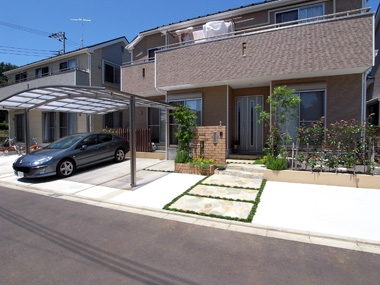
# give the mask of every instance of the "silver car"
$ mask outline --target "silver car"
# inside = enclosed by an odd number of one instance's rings
[[[117,162],[121,162],[125,159],[125,155],[129,150],[129,145],[125,138],[109,133],[93,133],[84,133],[76,134],[64,137],[54,142],[42,149],[20,157],[13,163],[14,174],[20,177],[30,178],[56,175],[59,177],[67,177],[73,174],[75,170],[80,168],[110,160]]]

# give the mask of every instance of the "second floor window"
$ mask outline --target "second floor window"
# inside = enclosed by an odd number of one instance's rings
[[[148,60],[150,61],[154,61],[155,59],[155,52],[159,50],[159,48],[152,48],[154,49],[149,49],[148,52]]]
[[[60,71],[64,71],[73,70],[76,68],[76,60],[74,59],[70,60],[64,62],[61,62],[59,66],[60,70]]]
[[[320,16],[324,15],[324,4],[316,4],[318,5],[313,5],[289,10],[278,12],[275,15],[275,19],[276,23],[282,23],[304,19]],[[314,21],[318,19],[313,19],[309,21]],[[309,22],[307,21],[301,21],[304,22]]]
[[[104,63],[104,81],[110,83],[120,84],[120,68],[119,66],[107,63]]]
[[[28,80],[27,79],[27,72],[21,72],[23,73],[16,74],[15,77],[16,83],[24,81]]]
[[[49,71],[49,67],[42,67],[44,68],[39,68],[35,70],[35,72],[36,78],[37,78],[48,75]]]

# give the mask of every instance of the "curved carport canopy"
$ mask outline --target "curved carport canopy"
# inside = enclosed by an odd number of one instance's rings
[[[26,150],[29,151],[29,127],[28,112],[31,110],[37,110],[55,112],[66,112],[86,114],[88,115],[95,114],[103,114],[129,108],[130,124],[130,149],[131,187],[136,186],[136,150],[135,127],[135,107],[150,107],[170,109],[174,109],[175,106],[162,102],[153,101],[137,95],[117,91],[117,92],[110,91],[103,87],[73,86],[55,86],[46,86],[28,89],[17,93],[0,100],[1,108],[6,109],[23,109],[25,113],[25,130]]]

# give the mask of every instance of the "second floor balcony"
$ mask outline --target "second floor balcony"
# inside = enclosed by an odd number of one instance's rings
[[[42,86],[55,85],[72,85],[89,86],[89,73],[83,70],[77,68],[73,68],[62,71],[62,70],[39,76],[36,76],[32,78],[25,78],[21,79],[16,82],[11,82],[7,85],[0,88],[0,98],[4,98],[17,93],[28,89]]]
[[[123,81],[133,70],[136,76],[133,81],[128,81],[125,91],[139,89],[139,94],[144,95],[144,87],[147,94],[153,89],[157,88],[168,91],[178,89],[220,85],[221,84],[239,88],[268,85],[272,80],[327,76],[345,74],[362,73],[372,67],[374,55],[373,44],[373,14],[364,9],[351,11],[288,22],[280,25],[276,24],[236,32],[212,39],[201,41],[175,44],[157,48],[155,55],[155,62],[126,64],[123,68]],[[146,81],[155,85],[147,89]],[[142,72],[145,67],[145,73]]]

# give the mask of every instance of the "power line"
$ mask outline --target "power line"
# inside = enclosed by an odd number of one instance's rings
[[[46,32],[37,30],[35,29],[29,28],[22,26],[10,23],[4,22],[5,21],[0,21],[0,25],[3,25],[12,28],[27,32],[43,36],[49,36],[51,33]]]

